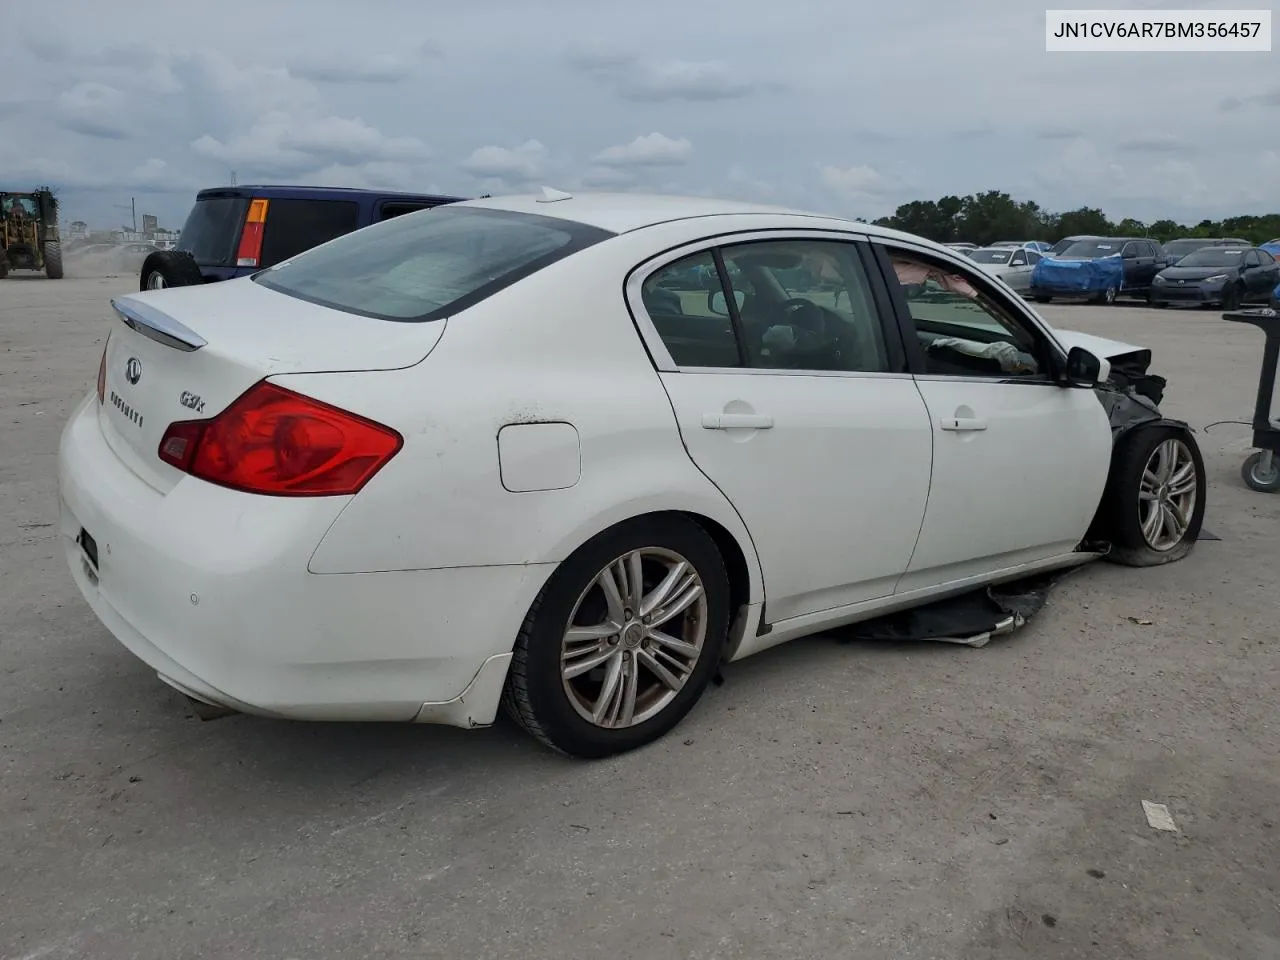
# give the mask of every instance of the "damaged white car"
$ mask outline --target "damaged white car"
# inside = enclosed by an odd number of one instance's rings
[[[1148,373],[1148,350],[1053,330],[1011,291],[958,253],[916,237],[844,219],[699,199],[546,193],[463,202],[370,226],[243,280],[120,297],[95,390],[74,411],[60,444],[61,530],[72,577],[103,624],[165,681],[204,708],[301,719],[415,721],[473,727],[491,724],[500,706],[549,747],[590,758],[635,748],[671,730],[696,702],[721,665],[797,637],[1104,556],[1136,566],[1179,560],[1194,546],[1204,513],[1204,468],[1192,431],[1158,412],[1163,380]]]

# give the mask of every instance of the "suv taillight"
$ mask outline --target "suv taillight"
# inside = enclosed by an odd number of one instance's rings
[[[104,346],[100,361],[97,378],[97,395],[100,405],[104,404],[105,400],[106,370],[107,342],[109,342],[109,335],[106,342],[104,342]]]
[[[390,428],[261,380],[213,419],[176,422],[170,425],[159,444],[158,457],[176,468],[208,482],[250,493],[278,496],[323,496],[356,494],[404,445],[401,435]]]
[[[238,248],[236,264],[239,267],[255,267],[259,265],[269,201],[263,198],[256,198],[251,200],[242,231]]]

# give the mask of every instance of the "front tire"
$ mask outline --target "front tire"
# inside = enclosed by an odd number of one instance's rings
[[[1223,297],[1222,307],[1224,311],[1229,311],[1238,309],[1243,301],[1243,289],[1239,283],[1230,285],[1224,292]]]
[[[1192,550],[1204,520],[1206,479],[1203,460],[1196,440],[1188,429],[1170,424],[1155,424],[1139,427],[1122,437],[1113,455],[1112,470],[1100,510],[1103,532],[1112,545],[1108,559],[1127,566],[1146,567],[1179,561]]]
[[[1109,287],[1100,293],[1095,299],[1096,303],[1104,305],[1110,305],[1114,304],[1118,292],[1116,287]]]
[[[57,280],[64,278],[64,271],[62,254],[60,242],[53,241],[44,243],[43,253],[45,272],[48,279]]]
[[[705,690],[721,659],[729,628],[729,584],[725,564],[711,536],[693,521],[671,514],[639,518],[619,525],[590,540],[563,562],[533,603],[517,640],[503,699],[505,711],[542,744],[570,756],[592,760],[632,750],[661,737],[682,720]]]

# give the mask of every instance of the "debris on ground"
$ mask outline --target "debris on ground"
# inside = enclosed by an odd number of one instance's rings
[[[1148,823],[1153,829],[1178,833],[1178,829],[1166,805],[1145,800],[1141,800]]]
[[[961,595],[946,598],[927,605],[883,616],[832,631],[832,635],[839,641],[931,641],[961,644],[977,648],[985,646],[992,638],[1013,632],[1026,624],[1046,603],[1051,589],[1071,571],[1067,570],[977,589]]]

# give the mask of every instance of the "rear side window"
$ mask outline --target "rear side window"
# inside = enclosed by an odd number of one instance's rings
[[[256,275],[256,281],[273,290],[339,310],[394,321],[428,321],[456,313],[548,265],[615,234],[572,221],[506,211],[448,206],[433,211],[431,216],[392,218],[341,238],[328,245]]]
[[[406,202],[389,202],[381,204],[375,219],[379,221],[390,219],[420,210],[431,208],[430,204]]]
[[[233,265],[242,227],[249,202],[245,197],[212,197],[197,200],[188,216],[180,234],[179,248],[190,253],[199,265],[224,266]]]
[[[268,267],[356,229],[358,225],[358,204],[354,202],[304,199],[271,199],[269,203],[263,239],[261,262]]]

